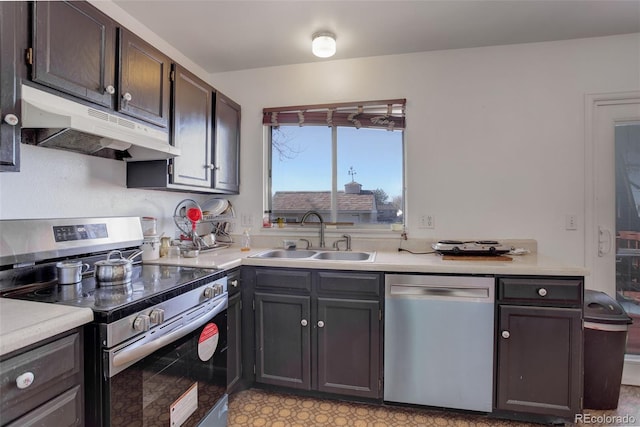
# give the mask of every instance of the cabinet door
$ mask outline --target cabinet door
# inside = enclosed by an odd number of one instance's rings
[[[34,2],[34,21],[33,36],[34,50],[32,79],[37,82],[106,107],[113,108],[115,72],[115,23],[108,17],[86,2]]]
[[[213,88],[177,64],[174,69],[172,135],[173,145],[182,150],[182,155],[172,159],[173,164],[172,183],[211,188],[212,184],[211,152],[212,142],[212,100]]]
[[[215,151],[214,162],[215,166],[214,181],[214,189],[230,193],[239,193],[239,163],[240,141],[240,129],[241,115],[240,106],[222,94],[217,92],[216,97],[215,126]]]
[[[323,298],[317,298],[317,318],[315,326],[317,330],[318,353],[317,370],[319,391],[373,398],[380,397],[379,379],[380,375],[380,322],[379,315],[380,305],[378,301]]]
[[[499,308],[497,391],[497,409],[573,418],[581,410],[582,384],[582,316],[580,309],[569,309],[546,307],[503,306]]]
[[[256,356],[256,382],[271,384],[306,390],[311,389],[310,342],[310,331],[311,327],[310,310],[310,297],[255,292]]]
[[[241,307],[241,294],[236,292],[233,296],[229,297],[227,315],[228,322],[227,323],[228,330],[227,341],[228,346],[227,361],[227,389],[229,393],[233,392],[237,386],[242,376],[242,350],[241,345],[242,341],[241,332],[242,334]]]
[[[0,2],[0,56],[0,171],[20,171],[20,105],[18,101],[20,97],[20,81],[18,67],[24,66],[22,55],[24,50],[22,33],[21,29],[27,26],[26,2]],[[18,120],[18,124],[10,124],[12,116],[6,117],[13,114]]]
[[[120,28],[120,87],[118,103],[118,110],[131,116],[165,128],[168,126],[170,94],[170,76],[171,61],[167,56],[143,40],[128,31]]]

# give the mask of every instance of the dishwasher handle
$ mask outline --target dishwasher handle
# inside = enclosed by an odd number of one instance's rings
[[[487,286],[476,287],[458,286],[418,285],[400,284],[396,284],[390,286],[390,297],[434,297],[451,299],[462,298],[466,299],[470,298],[481,299],[486,299],[491,297],[491,289]]]

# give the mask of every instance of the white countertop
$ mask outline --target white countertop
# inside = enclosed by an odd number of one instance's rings
[[[251,256],[273,248],[256,248],[246,252],[241,252],[238,247],[233,247],[201,253],[197,258],[163,258],[144,262],[151,264],[157,264],[191,266],[206,268],[219,268],[228,269],[243,265],[284,267],[295,268],[339,269],[388,272],[438,273],[459,274],[528,275],[584,276],[589,272],[585,267],[567,265],[550,258],[535,253],[510,257],[512,261],[458,260],[445,260],[442,256],[435,254],[413,254],[406,252],[391,252],[377,251],[373,262],[341,261],[270,258],[251,258]]]
[[[392,272],[467,274],[585,276],[589,272],[583,267],[566,265],[535,253],[512,257],[512,261],[446,260],[438,254],[413,254],[406,252],[391,252],[377,251],[373,262],[363,262],[261,258],[251,258],[251,256],[272,248],[256,248],[246,252],[240,252],[239,246],[202,253],[197,258],[163,258],[144,262],[150,264],[176,265],[193,267],[230,269],[243,265],[301,268],[331,269]],[[93,314],[90,308],[77,308],[68,306],[0,298],[0,356],[92,321]]]
[[[93,311],[88,308],[78,308],[64,305],[25,301],[5,298],[0,298],[0,356],[38,342],[90,322],[93,320]]]

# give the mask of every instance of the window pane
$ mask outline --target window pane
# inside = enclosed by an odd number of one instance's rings
[[[289,222],[299,222],[305,211],[316,210],[328,221],[336,221],[365,227],[377,224],[401,223],[403,176],[403,152],[402,131],[391,131],[373,129],[337,128],[337,160],[336,171],[332,170],[332,128],[321,126],[281,126],[272,130],[271,163],[271,202],[272,218],[284,218]],[[337,185],[337,206],[332,206],[332,178],[335,174]]]
[[[338,192],[338,221],[358,223],[385,223],[402,222],[397,213],[402,209],[403,166],[402,132],[373,129],[361,129],[341,127],[338,130],[337,172]]]

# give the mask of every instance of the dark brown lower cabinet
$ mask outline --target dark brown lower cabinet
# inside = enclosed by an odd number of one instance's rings
[[[535,279],[500,279],[499,284],[499,295],[507,300],[515,295],[521,299],[522,305],[498,303],[497,383],[496,408],[505,411],[571,419],[582,410],[583,343],[581,298],[582,292],[581,280],[566,281]]]
[[[240,280],[240,276],[239,269],[228,273],[228,290],[229,296],[227,314],[227,326],[228,330],[227,339],[227,390],[229,394],[239,390],[241,385],[243,371],[242,358],[242,308]]]
[[[256,367],[255,381],[259,383],[374,399],[381,397],[381,279],[378,273],[276,269],[256,269],[254,302],[255,307]]]

